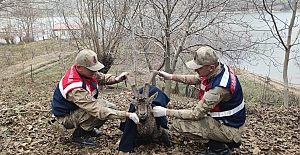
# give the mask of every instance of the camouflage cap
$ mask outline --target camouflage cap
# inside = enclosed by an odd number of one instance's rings
[[[87,68],[92,71],[97,71],[105,67],[104,66],[104,65],[99,62],[97,58],[97,54],[93,51],[88,49],[83,49],[85,50],[81,50],[78,54],[75,59],[76,64],[80,66],[83,66]]]
[[[206,65],[210,65],[215,64],[218,62],[218,57],[215,52],[211,47],[207,46],[203,47],[202,47],[197,50],[194,56],[194,59],[188,62],[186,62],[187,67],[191,68],[192,69],[197,69],[202,67]]]

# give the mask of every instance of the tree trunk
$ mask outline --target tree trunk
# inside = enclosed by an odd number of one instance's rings
[[[165,71],[168,73],[172,74],[174,72],[171,69],[171,60],[170,55],[171,57],[170,52],[171,54],[170,49],[170,35],[168,31],[169,30],[165,30],[166,37],[165,52],[166,52],[165,57]],[[165,94],[170,97],[172,82],[171,80],[167,80],[165,86]]]
[[[284,106],[287,107],[289,106],[289,97],[288,80],[287,72],[288,70],[288,65],[290,57],[289,57],[291,49],[291,47],[295,44],[293,43],[291,38],[294,25],[296,15],[297,11],[298,4],[298,0],[295,0],[294,3],[292,11],[292,15],[288,29],[288,32],[287,41],[286,45],[283,44],[284,47],[285,45],[285,49],[284,66],[283,72],[284,90]],[[298,38],[297,36],[296,38]]]
[[[264,10],[268,15],[270,15],[272,23],[273,23],[274,31],[273,29],[269,29],[271,30],[273,35],[278,39],[280,44],[284,47],[285,51],[284,61],[283,70],[284,94],[284,101],[283,105],[286,107],[290,106],[289,105],[289,97],[288,78],[287,72],[288,70],[288,65],[290,57],[289,56],[291,51],[291,47],[295,45],[297,45],[296,42],[298,38],[299,34],[299,32],[295,38],[295,39],[292,43],[292,36],[293,28],[296,26],[294,25],[298,6],[298,0],[293,1],[292,14],[289,25],[288,23],[284,23],[285,26],[286,24],[285,28],[283,29],[278,28],[279,24],[278,23],[279,20],[275,20],[278,18],[273,14],[272,9],[272,5],[270,6],[268,6],[268,4],[266,0],[263,0],[263,4]],[[288,27],[287,39],[286,44],[283,40],[283,38],[282,31],[286,29],[286,25]],[[270,20],[265,20],[266,22]]]
[[[284,63],[283,73],[284,89],[284,106],[287,107],[289,106],[289,96],[288,81],[287,70],[288,70],[289,54],[290,52],[288,48],[285,54]]]
[[[9,46],[10,42],[9,38],[4,38],[6,42],[7,46],[8,44]]]

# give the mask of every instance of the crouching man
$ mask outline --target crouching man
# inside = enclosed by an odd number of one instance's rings
[[[84,49],[77,54],[75,61],[76,63],[69,68],[56,87],[53,97],[52,104],[52,112],[56,117],[57,121],[63,125],[67,129],[75,129],[71,137],[71,141],[84,145],[90,145],[94,146],[98,143],[91,137],[96,137],[101,135],[101,131],[97,130],[99,128],[109,119],[122,119],[129,118],[136,123],[140,122],[136,114],[124,111],[117,111],[115,105],[103,99],[98,99],[98,84],[108,85],[120,82],[126,79],[126,72],[124,72],[117,77],[107,74],[96,72],[105,66],[98,61],[96,53],[88,49]]]
[[[195,54],[194,59],[186,63],[188,67],[194,70],[197,74],[193,75],[180,75],[170,74],[162,71],[158,74],[165,80],[172,80],[188,84],[202,84],[199,93],[199,102],[192,110],[177,110],[169,109],[159,106],[155,106],[153,109],[153,113],[155,117],[168,116],[176,118],[172,122],[172,126],[179,132],[193,139],[195,139],[206,144],[207,150],[201,154],[214,155],[227,155],[231,154],[231,149],[241,145],[241,137],[246,117],[242,88],[237,77],[231,68],[222,63],[218,62],[218,58],[214,50],[210,47],[206,46],[198,49]]]

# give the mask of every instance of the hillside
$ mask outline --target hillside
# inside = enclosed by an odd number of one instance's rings
[[[46,122],[51,118],[51,102],[54,89],[63,74],[65,69],[73,63],[76,52],[73,48],[66,48],[63,54],[65,54],[64,59],[60,56],[62,53],[54,50],[49,53],[42,54],[33,58],[16,62],[12,65],[8,65],[2,68],[1,80],[0,84],[1,88],[0,97],[0,154],[118,154],[117,149],[122,133],[118,128],[121,120],[109,120],[101,129],[105,135],[96,139],[100,147],[82,147],[69,142],[69,137],[73,130],[64,131],[58,124],[50,125]],[[248,105],[247,102],[247,119],[243,136],[243,143],[240,149],[234,150],[233,154],[272,154],[300,154],[300,106],[295,106],[288,108],[280,108],[270,105]],[[204,149],[203,144],[190,140],[175,132],[172,128],[172,120],[170,119],[169,125],[172,142],[172,146],[168,148],[159,142],[137,147],[134,154],[170,155],[177,154],[196,154]],[[104,87],[100,94],[100,96],[117,105],[120,110],[127,110],[129,106],[127,99],[133,96],[130,88],[123,83],[109,87]],[[168,106],[175,109],[190,108],[197,102],[193,99],[173,94],[171,94],[171,101]],[[124,65],[115,65],[114,71],[124,70]],[[250,75],[246,73],[243,75]]]

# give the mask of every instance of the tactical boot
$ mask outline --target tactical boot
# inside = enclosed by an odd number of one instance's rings
[[[100,130],[94,129],[90,131],[87,131],[88,134],[92,137],[98,137],[102,135],[102,132]]]
[[[209,140],[209,142],[205,144],[207,147],[207,149],[202,153],[197,154],[199,155],[231,155],[231,152],[227,145],[225,143],[219,142],[213,140]]]
[[[231,151],[233,148],[239,148],[242,143],[241,139],[240,141],[236,143],[234,142],[229,142],[225,143]]]
[[[96,146],[97,144],[97,142],[92,138],[91,137],[91,136],[88,131],[86,131],[79,126],[79,127],[75,129],[71,137],[71,141],[74,142],[78,143],[84,146],[88,145],[92,146]]]

